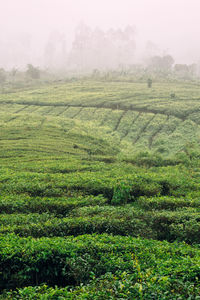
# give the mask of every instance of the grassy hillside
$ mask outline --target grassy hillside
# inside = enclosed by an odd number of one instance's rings
[[[199,299],[200,287],[200,217],[200,153],[199,145],[200,123],[200,85],[191,83],[154,83],[150,90],[144,83],[107,82],[98,82],[90,80],[53,84],[37,89],[12,91],[0,94],[0,272],[0,299]]]
[[[81,126],[87,135],[96,135],[96,127],[98,127],[101,138],[107,137],[109,140],[113,137],[120,146],[121,150],[127,153],[144,150],[151,150],[160,152],[166,155],[170,155],[182,149],[187,142],[199,143],[200,107],[200,85],[189,83],[155,83],[152,89],[148,89],[145,83],[109,82],[80,81],[69,83],[62,83],[45,87],[39,89],[14,92],[0,95],[1,120],[11,127],[21,125],[23,120],[27,124],[27,120],[33,119],[36,127],[40,127],[49,123],[58,124],[68,131],[77,126]],[[40,119],[35,120],[36,117]]]

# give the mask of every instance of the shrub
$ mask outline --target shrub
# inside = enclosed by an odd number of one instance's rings
[[[131,188],[130,183],[129,183],[125,181],[120,181],[122,182],[118,182],[116,186],[114,188],[113,196],[111,202],[111,204],[115,205],[124,204],[125,204],[130,200],[131,196],[130,197]]]
[[[156,299],[163,299],[163,295],[168,295],[167,299],[178,299],[174,297],[180,294],[184,300],[189,295],[198,295],[199,291],[199,264],[200,252],[198,248],[193,248],[183,244],[172,244],[165,242],[159,242],[151,240],[137,239],[129,237],[111,236],[105,234],[101,235],[86,235],[75,238],[71,237],[65,238],[44,238],[35,240],[30,238],[20,238],[14,235],[1,236],[0,245],[0,266],[1,276],[0,289],[7,288],[7,289],[32,285],[35,286],[42,284],[65,286],[69,285],[78,287],[69,293],[70,299],[92,299],[103,299],[98,295],[103,296],[107,294],[118,299],[124,295],[125,299],[131,293],[131,299],[142,299],[152,299],[156,294]],[[31,297],[26,299],[33,299],[31,295],[38,293],[38,295],[46,294],[47,299],[54,299],[53,296],[68,296],[66,289],[54,289],[44,287],[27,287],[16,292],[10,292],[10,299],[20,299],[20,293],[25,299],[26,293]]]

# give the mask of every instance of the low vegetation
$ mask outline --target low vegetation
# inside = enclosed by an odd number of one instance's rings
[[[21,89],[0,93],[0,275],[1,299],[178,299],[199,299],[200,289],[200,180],[200,155],[199,144],[200,124],[199,83],[181,82],[153,82],[152,87],[143,82],[120,82],[89,79],[55,83],[29,89]]]

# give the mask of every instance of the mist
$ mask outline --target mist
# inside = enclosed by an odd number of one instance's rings
[[[177,63],[199,63],[200,59],[200,25],[199,14],[200,4],[198,0],[117,0],[48,0],[9,0],[5,1],[0,0],[0,68],[10,69],[14,67],[24,69],[29,63],[45,69],[76,69],[81,71],[97,69],[102,70],[107,69],[114,69],[120,66],[124,66],[146,62],[149,57],[156,55],[171,55]]]

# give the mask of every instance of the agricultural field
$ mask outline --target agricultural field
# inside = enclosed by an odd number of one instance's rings
[[[6,91],[0,94],[0,279],[1,299],[200,299],[200,124],[200,84],[193,82],[168,82],[154,83],[152,88],[141,82],[107,82],[84,79],[71,82],[58,82],[38,87]]]

